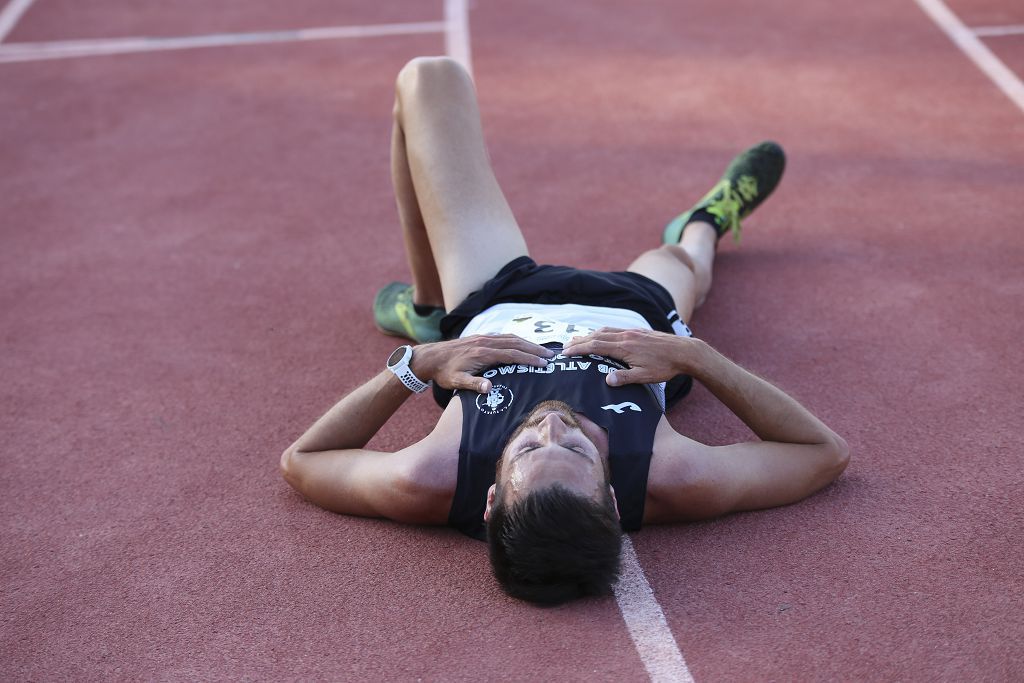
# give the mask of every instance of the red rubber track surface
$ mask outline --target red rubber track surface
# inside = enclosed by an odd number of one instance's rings
[[[647,675],[612,598],[541,610],[503,597],[490,578],[484,546],[450,531],[332,515],[304,502],[277,474],[279,453],[338,398],[378,371],[397,342],[374,331],[369,304],[381,283],[406,277],[387,165],[393,78],[406,59],[445,50],[442,34],[428,34],[0,64],[0,425],[3,429],[0,678],[7,680],[471,680],[643,680]],[[777,194],[747,222],[742,245],[722,243],[713,293],[691,323],[698,335],[799,398],[852,444],[853,462],[839,483],[797,505],[696,524],[647,528],[633,537],[640,561],[695,680],[1019,680],[1023,678],[1021,318],[1024,295],[1024,116],[912,2],[542,2],[476,2],[470,15],[474,66],[492,161],[537,260],[616,270],[658,240],[664,222],[704,192],[736,150],[765,137],[784,143],[791,161]],[[37,0],[5,42],[247,31],[442,19],[441,3],[269,2],[101,3]],[[669,416],[679,430],[712,444],[748,438],[748,430],[701,388]],[[390,450],[427,433],[439,411],[426,398],[409,401],[371,445]],[[1024,10],[1005,0],[950,3],[968,24],[1024,23]],[[1019,72],[1024,68],[1024,35],[985,41]]]

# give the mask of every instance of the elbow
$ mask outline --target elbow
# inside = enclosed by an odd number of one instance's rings
[[[850,451],[849,446],[843,438],[835,434],[830,441],[832,481],[837,478],[845,471],[849,463],[850,457]]]
[[[298,477],[298,453],[294,444],[286,449],[281,456],[279,466],[280,473],[287,483],[295,487]]]

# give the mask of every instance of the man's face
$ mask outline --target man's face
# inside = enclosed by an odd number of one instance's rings
[[[597,497],[608,484],[607,464],[608,446],[607,436],[603,430],[585,417],[578,415],[565,403],[558,401],[546,401],[537,405],[527,416],[508,441],[499,462],[496,484],[489,492],[485,514],[485,521],[493,504],[496,486],[501,486],[505,503],[513,503],[535,490],[541,490],[555,483],[580,495],[592,498]]]

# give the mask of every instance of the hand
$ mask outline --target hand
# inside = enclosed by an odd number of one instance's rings
[[[650,330],[636,329],[626,330],[611,328],[602,328],[587,336],[573,338],[561,353],[566,356],[596,354],[621,361],[629,365],[629,369],[613,371],[606,376],[606,382],[611,386],[619,386],[632,383],[644,384],[668,381],[675,376],[686,371],[686,354],[698,340]]]
[[[544,367],[548,364],[548,359],[556,355],[554,351],[527,341],[515,335],[506,334],[502,335],[479,335],[458,339],[415,346],[410,366],[415,375],[424,381],[433,381],[444,388],[473,390],[486,395],[491,389],[491,381],[472,374],[490,367],[501,364],[515,364]]]

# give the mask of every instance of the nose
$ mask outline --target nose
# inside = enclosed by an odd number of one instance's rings
[[[570,429],[557,413],[553,412],[546,415],[539,424],[540,430],[549,440],[553,440],[566,433]]]

